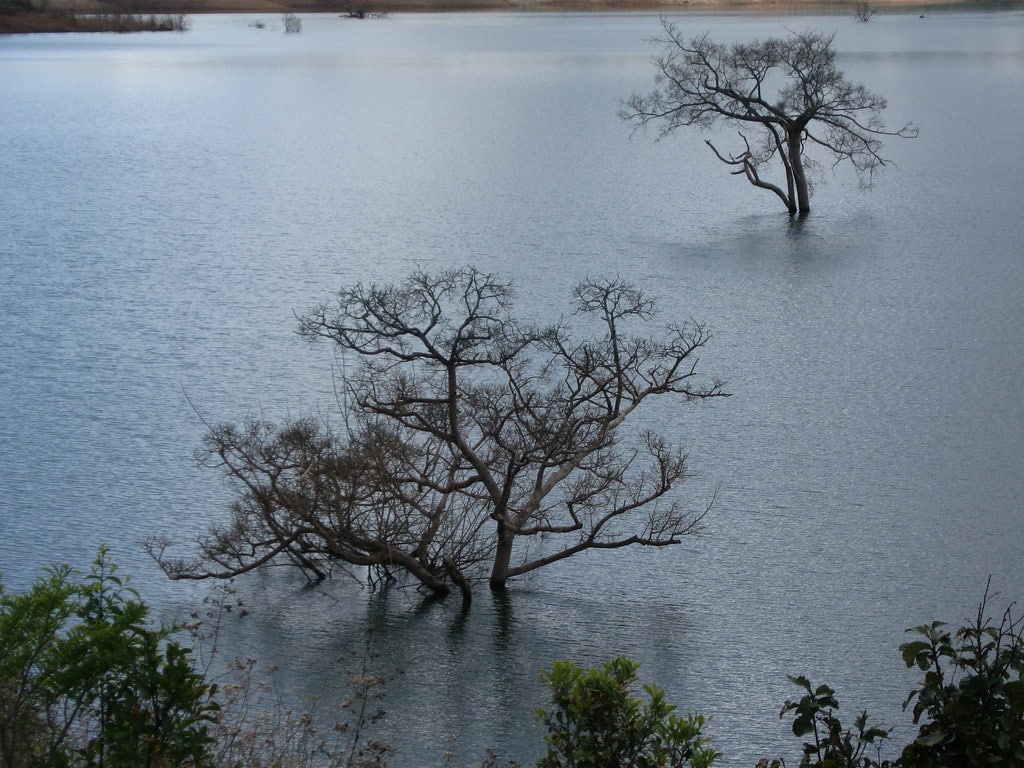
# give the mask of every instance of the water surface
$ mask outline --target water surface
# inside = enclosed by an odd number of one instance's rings
[[[419,609],[414,592],[369,593],[339,582],[314,591],[280,573],[248,579],[241,586],[253,613],[230,635],[233,647],[279,665],[295,691],[336,695],[370,626],[382,663],[406,669],[389,691],[389,735],[403,747],[396,764],[438,765],[444,749],[471,765],[488,746],[525,759],[538,748],[531,710],[544,701],[537,673],[555,657],[593,665],[615,654],[629,654],[682,705],[714,716],[712,730],[732,766],[798,748],[776,717],[793,672],[834,684],[851,712],[866,707],[910,733],[898,709],[908,686],[896,649],[907,625],[969,615],[990,573],[1005,602],[1024,594],[1022,499],[1024,324],[1021,124],[1024,119],[1024,14],[1006,13],[881,14],[865,25],[844,17],[682,17],[684,28],[730,40],[807,28],[831,29],[846,73],[889,97],[889,123],[916,122],[921,137],[886,147],[896,164],[866,193],[844,171],[823,174],[809,219],[793,223],[770,198],[728,175],[693,133],[658,142],[617,120],[620,99],[650,86],[658,17],[650,14],[401,15],[365,23],[308,15],[301,35],[284,35],[277,17],[201,16],[188,34],[0,37],[0,443],[0,571],[18,589],[53,559],[85,564],[103,541],[164,615],[187,612],[204,589],[167,582],[138,547],[146,534],[166,534],[182,542],[222,516],[230,494],[217,478],[192,467],[204,421],[331,411],[334,406],[332,352],[296,338],[294,317],[343,284],[471,263],[515,280],[524,316],[550,319],[582,276],[618,272],[658,295],[665,320],[695,317],[716,332],[701,366],[728,381],[733,398],[693,407],[666,403],[647,416],[688,448],[697,477],[682,490],[696,508],[718,493],[705,534],[672,550],[581,557],[520,582],[504,602],[482,593],[468,618],[446,603]]]

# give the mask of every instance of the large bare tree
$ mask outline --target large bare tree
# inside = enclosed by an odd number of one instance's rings
[[[434,594],[445,595],[455,586],[468,600],[473,583],[487,579],[492,589],[503,590],[508,580],[587,550],[675,544],[696,529],[707,508],[688,509],[673,490],[688,474],[685,454],[659,435],[632,429],[627,440],[622,425],[646,401],[665,394],[692,401],[725,395],[720,382],[698,380],[697,355],[711,337],[702,324],[669,325],[658,338],[633,334],[655,317],[653,299],[619,279],[587,280],[572,295],[574,314],[591,333],[575,341],[565,319],[545,328],[522,323],[512,315],[514,294],[508,283],[470,267],[431,275],[420,270],[398,284],[352,286],[300,319],[301,334],[336,344],[348,369],[341,381],[342,424],[331,427],[322,420],[300,419],[277,425],[257,422],[212,427],[201,460],[224,471],[239,487],[230,522],[200,538],[198,556],[188,561],[167,556],[165,540],[151,539],[149,549],[172,578],[229,577],[271,564],[291,563],[320,579],[336,568],[369,567],[374,579],[405,572]]]
[[[686,40],[676,26],[664,20],[663,54],[656,56],[656,89],[645,95],[635,94],[627,100],[619,115],[639,126],[658,123],[662,137],[686,126],[710,129],[718,124],[737,127],[742,146],[738,154],[720,152],[709,139],[707,143],[716,156],[755,186],[776,194],[792,214],[806,214],[810,209],[811,188],[807,172],[811,159],[804,155],[808,145],[819,147],[837,165],[848,161],[858,173],[862,185],[870,185],[874,173],[888,162],[881,156],[882,136],[915,137],[918,132],[910,123],[895,131],[886,130],[881,114],[887,105],[884,98],[851,81],[836,67],[833,36],[814,31],[727,45],[714,42],[707,34]],[[778,184],[762,178],[761,170],[776,160],[784,172],[784,183]]]

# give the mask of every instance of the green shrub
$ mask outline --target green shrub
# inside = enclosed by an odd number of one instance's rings
[[[903,750],[901,764],[909,768],[933,768],[977,766],[1024,766],[1024,681],[1020,678],[1024,663],[1024,635],[1020,618],[1014,619],[1008,606],[997,625],[987,614],[988,592],[987,588],[974,620],[951,633],[941,621],[907,630],[919,635],[919,639],[900,645],[901,654],[908,667],[917,667],[926,672],[919,688],[912,689],[903,707],[912,706],[914,724],[920,724],[918,737]]]
[[[674,714],[676,707],[666,702],[664,691],[652,685],[642,687],[649,700],[645,701],[633,695],[638,664],[630,659],[618,658],[597,669],[584,670],[568,661],[557,661],[541,676],[551,690],[552,710],[539,710],[538,714],[548,731],[544,739],[548,747],[546,755],[537,763],[537,768],[636,768],[677,767],[708,768],[720,755],[710,746],[710,739],[702,733],[706,720],[696,713],[681,717]]]
[[[192,651],[172,639],[176,627],[152,625],[147,608],[102,548],[88,573],[83,575],[65,565],[50,567],[24,594],[8,594],[0,582],[0,768],[278,768],[283,765],[334,768],[384,768],[394,748],[366,734],[384,715],[377,705],[389,678],[372,672],[369,639],[341,721],[321,732],[310,713],[281,709],[280,690],[253,675],[255,661],[236,662],[222,691],[196,669]],[[779,717],[793,717],[792,732],[803,740],[799,764],[811,768],[927,768],[1024,766],[1024,622],[1006,610],[998,622],[988,617],[988,589],[974,619],[952,632],[940,621],[910,629],[916,638],[899,646],[904,663],[925,673],[904,702],[920,731],[894,762],[881,760],[881,750],[891,733],[860,712],[850,729],[842,726],[836,692],[826,684],[814,687],[806,677],[789,677],[803,695],[784,704]],[[550,690],[551,708],[538,710],[547,749],[535,768],[710,768],[720,756],[704,732],[707,721],[697,713],[679,716],[662,689],[649,684],[636,696],[638,664],[619,657],[595,669],[583,669],[568,661],[557,661],[541,675]],[[215,641],[222,617],[232,613],[233,603],[222,597],[204,621],[197,612],[188,626],[199,654],[205,639]],[[783,768],[785,759],[759,761],[761,768]],[[496,766],[493,754],[483,765]]]
[[[793,734],[801,738],[812,737],[803,743],[800,765],[811,768],[886,768],[891,765],[888,761],[881,761],[878,752],[882,742],[888,738],[890,731],[876,725],[869,725],[868,713],[864,710],[855,718],[854,729],[844,729],[836,711],[840,708],[834,690],[825,684],[814,688],[806,677],[788,676],[789,680],[806,692],[798,701],[786,701],[780,713],[781,718],[793,712]],[[779,768],[785,765],[785,760],[777,759],[770,763],[763,759],[759,765]],[[868,753],[873,750],[876,754],[873,759]]]
[[[853,730],[844,730],[836,712],[839,704],[832,689],[824,685],[814,689],[805,677],[789,677],[806,692],[798,702],[787,701],[779,716],[794,715],[793,732],[798,737],[812,736],[804,742],[800,765],[827,768],[918,768],[1024,767],[1024,637],[1021,619],[1013,617],[1010,604],[997,624],[988,614],[989,593],[987,588],[973,620],[952,632],[940,621],[906,630],[919,637],[899,647],[905,665],[923,670],[925,676],[904,702],[904,710],[912,706],[914,724],[920,726],[916,738],[904,747],[896,761],[881,761],[878,752],[891,731],[878,726],[869,726],[866,711],[857,716]],[[780,768],[786,762],[778,758],[770,763],[763,759],[759,765]],[[875,752],[874,758],[867,754],[871,747]]]
[[[117,571],[106,550],[101,549],[89,573],[83,576],[67,566],[53,566],[26,593],[11,595],[0,589],[0,767],[13,768],[44,766],[141,768],[208,765],[209,726],[216,717],[215,687],[194,671],[189,652],[169,637],[174,628],[150,626],[147,607]]]

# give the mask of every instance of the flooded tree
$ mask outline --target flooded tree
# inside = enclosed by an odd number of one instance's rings
[[[858,3],[855,9],[855,13],[854,18],[863,23],[869,22],[876,14],[876,10],[870,6],[869,2],[866,0],[864,2]]]
[[[207,436],[201,462],[224,471],[239,488],[229,522],[200,538],[198,556],[188,561],[167,556],[165,540],[151,539],[148,549],[172,578],[230,577],[272,564],[292,564],[318,580],[341,568],[385,580],[404,572],[433,594],[444,595],[456,587],[468,601],[473,584],[486,580],[497,591],[514,578],[589,550],[672,545],[696,530],[708,506],[690,511],[673,491],[688,475],[685,453],[657,433],[623,426],[646,401],[666,395],[693,402],[724,395],[722,383],[698,377],[698,354],[711,338],[704,325],[693,323],[663,327],[657,338],[639,333],[656,315],[653,299],[619,279],[586,280],[572,294],[574,315],[590,332],[576,341],[565,319],[544,327],[521,322],[513,314],[514,294],[510,284],[470,267],[433,274],[418,271],[400,283],[352,286],[301,318],[300,330],[307,338],[327,340],[341,351],[346,371],[340,384],[341,425],[306,418],[277,425],[261,422],[214,426]]]
[[[639,126],[659,124],[662,137],[684,127],[711,128],[720,125],[737,127],[742,149],[737,154],[720,152],[710,140],[705,141],[718,159],[735,169],[732,174],[745,176],[752,185],[777,195],[792,215],[809,213],[811,190],[807,173],[813,162],[804,152],[809,147],[818,147],[837,165],[847,162],[855,169],[863,185],[870,185],[874,172],[888,163],[881,154],[882,136],[915,137],[918,132],[910,123],[895,131],[887,131],[880,115],[887,105],[884,98],[849,80],[835,64],[834,36],[812,31],[730,45],[715,43],[707,34],[686,40],[674,25],[664,21],[664,52],[656,58],[656,89],[646,95],[634,94],[619,115]],[[762,178],[761,171],[776,161],[784,172],[784,183],[778,184]]]

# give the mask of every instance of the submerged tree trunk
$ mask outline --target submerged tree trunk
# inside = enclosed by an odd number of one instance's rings
[[[450,586],[439,576],[424,567],[413,558],[401,556],[396,558],[390,562],[402,567],[420,581],[423,586],[428,589],[437,597],[447,597],[451,591]]]
[[[787,143],[788,155],[792,172],[796,195],[795,209],[791,203],[790,212],[805,216],[810,210],[810,195],[802,157],[802,141],[804,129],[802,126],[792,126],[787,131]]]
[[[497,524],[497,545],[494,557],[491,575],[489,581],[491,591],[504,591],[509,575],[513,545],[516,537],[514,531],[504,522],[499,520]]]
[[[462,595],[462,599],[464,608],[468,608],[472,601],[472,587],[469,581],[454,562],[449,559],[445,559],[444,564],[445,570],[450,579],[454,582],[459,589]],[[443,597],[447,595],[437,595]]]

